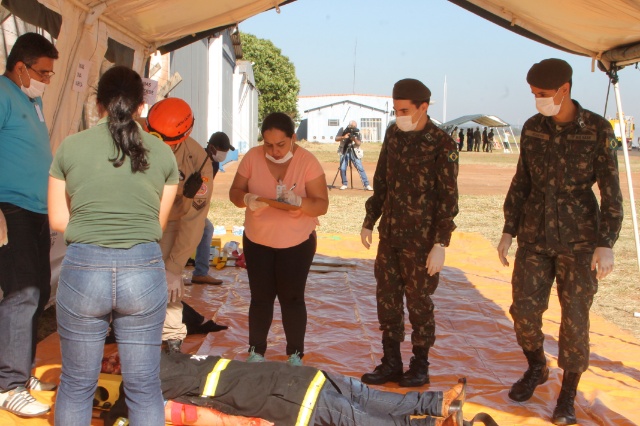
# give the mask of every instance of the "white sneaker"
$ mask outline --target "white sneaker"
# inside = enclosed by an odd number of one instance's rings
[[[365,188],[366,191],[373,191],[373,187],[371,185],[367,185]]]
[[[0,409],[8,411],[16,415],[24,417],[34,417],[43,415],[50,411],[50,407],[37,401],[29,392],[25,387],[19,387],[12,390],[0,393]]]
[[[343,190],[345,190],[349,187],[347,185],[343,185],[338,189]]]
[[[41,382],[36,376],[31,376],[27,382],[25,387],[30,390],[45,391],[52,391],[56,389],[57,385],[55,383],[45,382]]]

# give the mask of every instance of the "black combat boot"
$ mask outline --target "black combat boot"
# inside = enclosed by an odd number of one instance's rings
[[[389,382],[398,382],[402,376],[403,370],[400,348],[400,342],[389,339],[383,339],[383,356],[381,364],[376,367],[373,372],[364,374],[361,379],[362,383],[377,385],[383,384]]]
[[[534,351],[524,351],[529,367],[522,377],[517,382],[513,384],[508,394],[509,398],[515,401],[520,402],[526,401],[531,398],[537,386],[546,382],[548,378],[549,371],[546,362],[546,358],[542,347]]]
[[[399,382],[399,386],[404,387],[418,387],[429,383],[429,377],[428,368],[429,364],[428,359],[428,348],[414,346],[413,349],[414,356],[410,359],[410,368],[403,375]]]
[[[552,418],[552,423],[556,425],[572,425],[577,423],[574,406],[574,402],[581,373],[577,373],[564,371],[563,376],[562,386]]]
[[[163,350],[166,354],[179,353],[181,352],[181,348],[182,340],[176,339],[168,339],[170,340],[163,341],[162,344],[162,348]]]

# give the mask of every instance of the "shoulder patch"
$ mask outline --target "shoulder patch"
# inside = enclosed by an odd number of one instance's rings
[[[457,163],[459,159],[459,154],[458,152],[454,150],[449,150],[448,153],[447,157],[449,162],[453,162]]]
[[[206,201],[206,199],[201,199],[203,198],[197,199],[194,198],[192,205],[194,209],[199,211],[200,210],[205,207]]]
[[[608,145],[611,150],[614,150],[621,146],[621,142],[620,142],[615,138],[611,137],[613,138],[610,138],[609,143]]]
[[[550,138],[551,137],[547,134],[530,130],[525,130],[524,135],[527,136],[536,138],[544,140],[549,140]]]

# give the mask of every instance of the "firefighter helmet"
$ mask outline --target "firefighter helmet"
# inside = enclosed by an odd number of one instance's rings
[[[166,98],[156,103],[150,108],[145,122],[147,131],[161,139],[169,145],[174,145],[178,144],[186,139],[192,131],[194,124],[194,119],[192,111],[190,107],[184,100],[177,98]]]

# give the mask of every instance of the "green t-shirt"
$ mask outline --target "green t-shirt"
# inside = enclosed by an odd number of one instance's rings
[[[70,220],[65,232],[66,244],[77,243],[91,244],[112,248],[129,248],[139,243],[158,242],[162,235],[159,219],[160,200],[164,186],[178,184],[179,174],[175,158],[171,150],[164,142],[140,129],[140,134],[147,152],[148,169],[143,172],[132,173],[129,156],[118,169],[108,160],[116,157],[116,150],[107,123],[107,119],[103,118],[92,128],[66,138],[56,152],[50,171],[52,177],[65,181],[66,191],[70,198]]]

